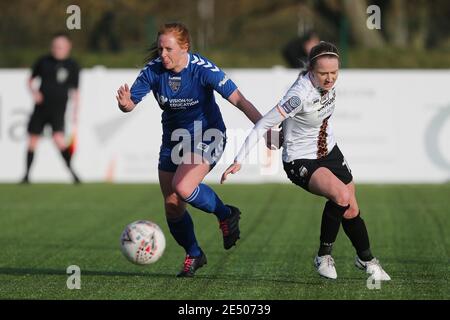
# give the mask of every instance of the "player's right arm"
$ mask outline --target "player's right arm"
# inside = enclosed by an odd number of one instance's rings
[[[135,104],[134,103],[131,99],[131,93],[129,88],[127,84],[126,84],[122,86],[121,86],[117,92],[117,94],[116,98],[118,102],[118,106],[121,111],[126,112],[130,112],[135,108]]]
[[[40,76],[41,64],[42,59],[38,59],[32,68],[32,73],[29,79],[28,80],[28,87],[30,91],[33,98],[33,100],[36,105],[40,105],[43,101],[44,97],[42,93],[35,85],[35,79]]]
[[[142,99],[146,95],[151,91],[154,78],[151,71],[149,67],[155,63],[152,61],[143,68],[134,82],[130,90],[127,84],[121,86],[117,92],[116,98],[118,102],[119,109],[124,112],[131,112],[135,107]]]
[[[291,117],[301,110],[302,106],[301,100],[295,92],[291,89],[275,107],[263,116],[256,124],[247,137],[236,157],[233,164],[228,167],[224,172],[221,179],[222,184],[226,179],[228,174],[236,174],[241,168],[242,163],[250,152],[252,148],[256,145],[259,140],[268,130],[284,121],[287,117]]]
[[[33,100],[36,105],[40,105],[43,101],[43,95],[38,88],[35,88],[34,81],[35,78],[31,77],[30,77],[28,81],[28,87],[31,93]]]

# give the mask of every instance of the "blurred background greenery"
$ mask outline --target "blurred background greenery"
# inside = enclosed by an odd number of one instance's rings
[[[58,31],[68,31],[74,42],[74,56],[84,68],[99,65],[116,68],[141,67],[148,48],[154,40],[159,25],[165,22],[178,21],[185,23],[190,30],[193,41],[193,51],[206,56],[220,66],[227,68],[264,68],[278,65],[287,66],[281,54],[281,49],[291,40],[315,29],[321,39],[337,43],[343,57],[343,67],[352,68],[450,68],[450,0],[377,0],[190,0],[40,0],[16,0],[0,2],[0,68],[28,68],[39,55],[47,52],[51,35]],[[66,20],[71,15],[66,12],[68,5],[78,5],[81,10],[81,30],[66,30]],[[370,14],[365,11],[369,5],[377,5],[381,10],[381,29],[369,30],[365,23]]]

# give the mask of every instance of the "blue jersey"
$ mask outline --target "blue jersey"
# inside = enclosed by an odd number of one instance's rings
[[[194,121],[201,121],[203,133],[206,129],[215,128],[225,132],[225,127],[221,113],[214,97],[214,90],[226,99],[238,88],[227,76],[224,72],[211,62],[198,54],[189,54],[187,66],[178,74],[164,68],[159,57],[148,63],[141,71],[131,88],[131,99],[135,104],[139,103],[146,94],[152,91],[154,96],[163,112],[162,116],[163,134],[163,144],[170,144],[172,131],[180,128],[187,129],[193,138],[194,130]]]

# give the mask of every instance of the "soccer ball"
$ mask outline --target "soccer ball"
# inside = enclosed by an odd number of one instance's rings
[[[128,224],[120,237],[121,250],[126,258],[133,263],[140,265],[147,265],[156,262],[162,255],[165,249],[166,242],[164,234],[158,225],[150,221],[141,220]]]

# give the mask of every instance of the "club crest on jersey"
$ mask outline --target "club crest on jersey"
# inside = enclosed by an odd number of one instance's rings
[[[169,77],[169,81],[168,82],[169,86],[172,90],[173,92],[177,92],[179,89],[181,85],[181,77],[177,76],[178,77]]]
[[[67,79],[69,75],[69,73],[67,69],[63,67],[59,67],[57,70],[56,75],[56,79],[58,83],[64,83]]]

